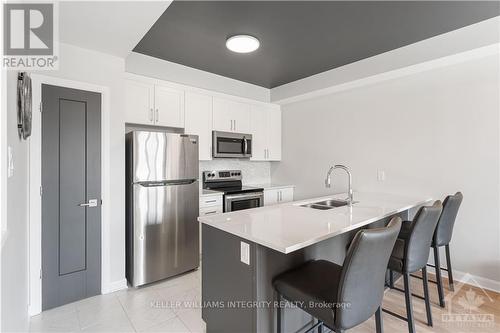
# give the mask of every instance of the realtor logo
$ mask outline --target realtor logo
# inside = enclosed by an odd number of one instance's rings
[[[55,4],[51,3],[4,3],[3,6],[3,67],[9,69],[23,70],[30,69],[56,69],[57,59],[55,48],[56,45]]]

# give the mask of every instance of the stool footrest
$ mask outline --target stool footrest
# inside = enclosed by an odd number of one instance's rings
[[[399,319],[404,321],[408,322],[408,318],[405,317],[389,310],[382,308],[382,311]]]

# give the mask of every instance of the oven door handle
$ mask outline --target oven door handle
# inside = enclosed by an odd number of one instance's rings
[[[241,199],[239,198],[247,199],[263,198],[263,193],[251,194],[245,193],[241,193],[243,194],[239,194],[225,195],[225,199],[228,200]]]

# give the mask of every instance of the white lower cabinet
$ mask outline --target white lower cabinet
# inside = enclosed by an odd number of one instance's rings
[[[222,193],[217,193],[213,194],[205,195],[200,195],[199,200],[199,216],[205,216],[218,214],[223,213],[223,208]],[[200,255],[202,251],[202,225],[200,222],[199,227],[200,232],[199,243]]]
[[[285,187],[283,188],[274,188],[264,189],[264,206],[267,206],[286,202],[290,202],[293,201],[294,192],[294,188],[292,187]]]

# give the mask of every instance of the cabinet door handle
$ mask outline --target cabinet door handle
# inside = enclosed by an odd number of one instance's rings
[[[280,203],[283,199],[282,198],[282,191],[279,191],[280,195]]]
[[[230,129],[232,132],[233,128],[233,120],[230,120]]]
[[[236,131],[237,126],[236,125],[236,120],[234,120],[234,130]]]
[[[279,193],[277,190],[277,202],[279,202]]]
[[[209,211],[204,213],[206,214],[204,215],[208,215],[217,213],[217,211]]]
[[[159,111],[157,107],[156,112],[156,121],[158,124],[159,120]]]
[[[153,108],[150,108],[150,121],[153,122],[154,122],[154,113]]]

